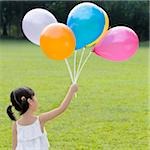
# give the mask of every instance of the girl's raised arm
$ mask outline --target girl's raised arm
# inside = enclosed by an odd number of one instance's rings
[[[41,124],[43,124],[48,121],[56,117],[65,111],[69,104],[75,93],[76,91],[77,93],[78,88],[77,84],[72,84],[70,87],[64,100],[60,105],[60,106],[48,112],[44,113],[39,116]]]

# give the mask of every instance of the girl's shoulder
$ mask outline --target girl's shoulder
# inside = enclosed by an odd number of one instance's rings
[[[16,121],[16,125],[23,126],[28,126],[33,124],[40,118],[37,116],[32,117],[27,119],[25,118],[21,118]]]
[[[20,129],[24,128],[28,128],[32,127],[30,128],[36,127],[40,127],[41,131],[44,132],[44,124],[41,123],[40,116],[34,116],[34,118],[33,118],[30,120],[31,119],[27,120],[22,118],[18,119],[15,123],[14,121],[15,128],[19,130]]]

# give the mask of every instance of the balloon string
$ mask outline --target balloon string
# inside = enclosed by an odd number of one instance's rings
[[[74,80],[75,82],[76,72],[76,61],[77,55],[77,51],[75,49],[74,58]]]
[[[68,73],[69,72],[72,83],[74,83],[72,72],[68,61],[69,60],[65,59],[65,62],[68,69]]]
[[[77,73],[75,80],[76,83],[82,70],[84,66],[88,60],[92,53],[91,50],[90,52],[83,63],[80,69]]]
[[[77,75],[80,69],[82,61],[84,55],[85,49],[85,47],[83,47],[83,48],[79,62],[79,65],[78,66],[76,75]],[[74,78],[76,79],[76,77]],[[76,80],[74,81],[76,82]]]

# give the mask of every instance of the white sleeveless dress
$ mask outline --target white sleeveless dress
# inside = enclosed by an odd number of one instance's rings
[[[16,150],[49,150],[49,144],[46,131],[45,132],[45,127],[44,130],[44,134],[41,130],[40,121],[39,122],[39,117],[37,117],[37,120],[33,123],[30,125],[23,126],[23,125],[18,124],[17,120],[16,122],[17,130],[17,145]]]

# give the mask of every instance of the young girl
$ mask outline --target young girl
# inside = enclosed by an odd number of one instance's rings
[[[46,122],[54,118],[65,111],[78,88],[77,84],[72,84],[70,87],[64,100],[60,105],[60,106],[51,111],[40,114],[39,116],[35,116],[34,113],[37,109],[38,103],[36,96],[34,92],[31,88],[25,87],[19,88],[11,92],[10,97],[11,104],[9,105],[7,109],[7,113],[11,120],[16,121],[13,123],[12,130],[12,149],[15,150],[48,150],[49,145],[46,132],[44,126]],[[21,117],[17,122],[13,112],[12,111],[12,107],[14,107],[20,113]]]

